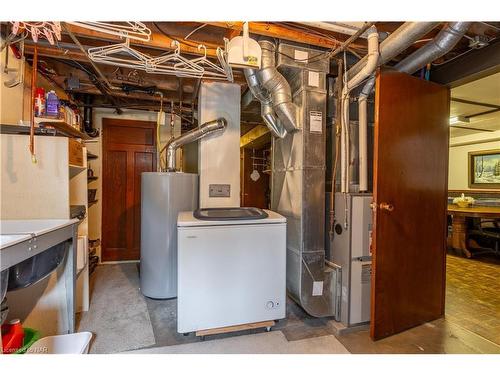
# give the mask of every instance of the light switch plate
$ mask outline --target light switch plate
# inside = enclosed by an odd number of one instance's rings
[[[210,184],[209,187],[209,197],[230,197],[230,184]]]

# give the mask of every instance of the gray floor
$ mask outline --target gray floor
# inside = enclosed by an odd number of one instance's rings
[[[137,352],[144,353],[346,353],[453,353],[457,354],[478,353],[500,353],[500,346],[456,323],[445,319],[439,319],[374,343],[370,338],[367,330],[339,335],[337,330],[338,324],[334,320],[326,318],[319,319],[308,316],[302,309],[291,300],[287,300],[287,319],[279,322],[270,333],[262,333],[264,329],[209,336],[204,343],[192,334],[185,336],[176,332],[176,299],[164,300],[155,300],[144,297],[139,290],[139,276],[137,263],[98,266],[91,280],[92,298],[89,312],[81,314],[78,330],[87,330],[93,332],[95,336],[90,349],[91,353]]]
[[[268,353],[293,353],[301,351],[305,353],[349,353],[333,336],[334,330],[329,319],[319,319],[310,317],[297,305],[291,300],[287,300],[287,319],[278,322],[273,329],[277,333],[269,336],[269,345],[263,344],[267,339],[262,329],[207,336],[205,342],[201,343],[199,338],[192,334],[187,336],[177,333],[176,320],[177,299],[156,300],[145,297],[140,293],[138,264],[130,263],[119,264],[98,266],[91,278],[91,300],[89,312],[80,314],[77,325],[79,331],[92,331],[94,335],[90,349],[90,353],[112,353],[132,351],[136,349],[152,349],[148,352],[178,352],[185,349],[187,353],[196,352],[218,352],[228,345],[235,348],[236,352],[251,353],[256,346],[268,348]],[[166,347],[177,346],[184,344],[202,344],[204,345],[184,346],[174,349],[154,349]],[[225,339],[231,339],[227,345]],[[255,340],[248,336],[256,336]],[[324,348],[326,342],[328,347]]]

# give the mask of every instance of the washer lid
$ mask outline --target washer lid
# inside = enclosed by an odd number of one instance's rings
[[[245,213],[232,211],[235,208],[228,208],[229,213],[224,217],[225,213],[221,212],[224,210],[213,210],[213,212],[220,211],[209,219],[209,220],[197,218],[195,214],[191,211],[180,212],[178,216],[177,226],[180,227],[206,226],[227,225],[240,225],[257,224],[280,223],[286,223],[286,218],[275,212],[269,210],[251,209],[258,210],[253,212],[254,217],[242,219],[234,218],[228,218],[231,214],[235,215],[237,214],[244,215]],[[256,214],[261,210],[268,217],[262,218]],[[248,210],[248,208],[240,208],[243,210]],[[221,217],[213,217],[218,214]],[[200,211],[204,211],[206,209],[201,209]],[[210,208],[206,211],[212,211]]]

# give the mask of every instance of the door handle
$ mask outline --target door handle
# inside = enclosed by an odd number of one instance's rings
[[[394,210],[394,206],[392,204],[385,202],[378,204],[376,202],[372,202],[370,205],[370,206],[374,212],[378,207],[381,210],[383,210],[391,212]]]
[[[385,202],[383,202],[379,204],[379,208],[382,210],[385,210],[391,212],[394,210],[394,206],[392,204]]]

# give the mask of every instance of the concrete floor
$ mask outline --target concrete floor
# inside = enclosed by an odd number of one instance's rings
[[[176,299],[164,300],[152,300],[141,295],[139,289],[139,278],[137,264],[100,265],[92,277],[93,294],[89,312],[80,315],[78,330],[89,330],[96,334],[91,346],[91,353],[111,353],[138,350],[147,353],[252,353],[256,346],[269,353],[334,353],[453,353],[457,354],[478,353],[500,353],[498,342],[498,331],[499,315],[498,292],[500,265],[448,256],[447,281],[447,313],[445,317],[382,340],[373,343],[366,330],[336,336],[336,321],[327,318],[317,319],[309,316],[291,300],[287,300],[287,319],[279,322],[270,333],[262,333],[263,329],[210,336],[202,343],[193,334],[186,336],[176,333]],[[482,326],[481,319],[474,319],[478,312],[486,323]]]

